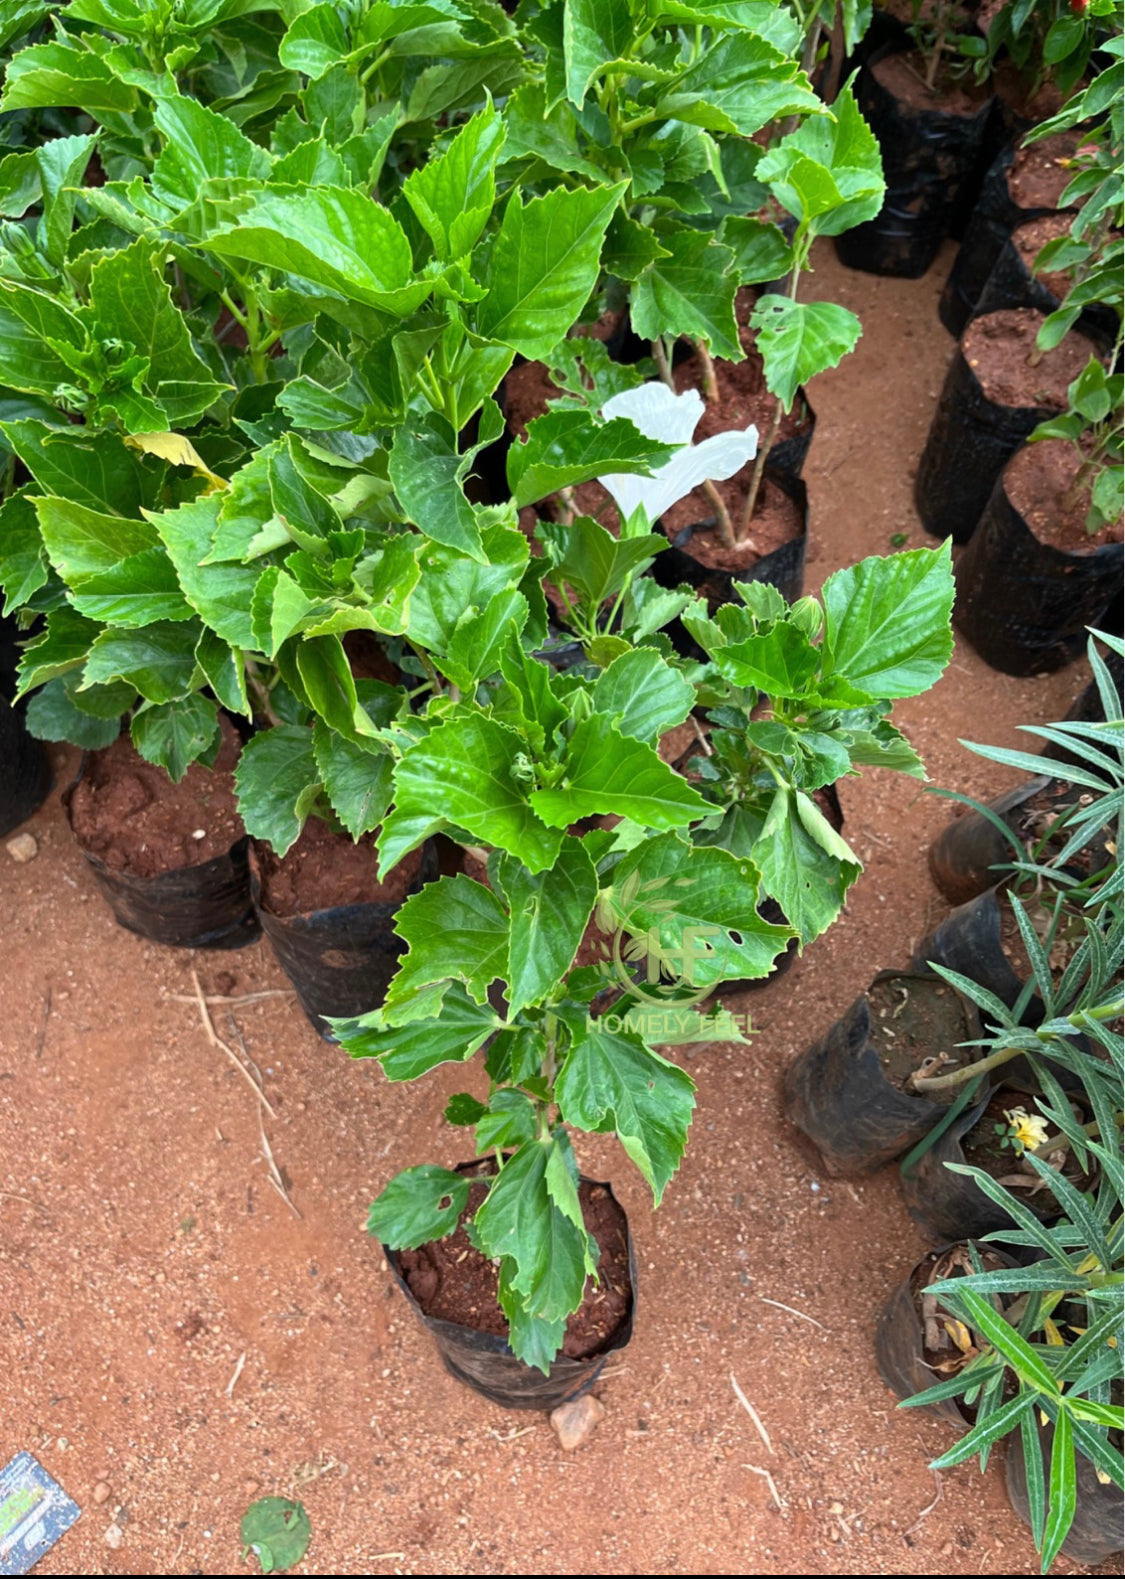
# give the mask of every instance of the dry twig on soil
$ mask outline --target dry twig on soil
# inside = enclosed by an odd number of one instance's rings
[[[761,1438],[771,1455],[775,1455],[769,1436],[756,1410],[744,1393],[732,1371],[729,1376],[736,1396],[749,1415]]]
[[[195,999],[205,1031],[212,1045],[222,1051],[251,1087],[259,1101],[274,1119],[278,1116],[269,1102],[262,1089],[251,1073],[225,1041],[220,1038],[215,1030],[197,972],[193,966],[192,973],[193,982],[196,990]]]

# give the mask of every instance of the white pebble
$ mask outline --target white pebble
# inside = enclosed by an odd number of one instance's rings
[[[193,831],[192,836],[193,840],[200,841],[206,837],[206,829],[200,828]]]

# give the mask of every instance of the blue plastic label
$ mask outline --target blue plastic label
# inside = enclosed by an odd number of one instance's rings
[[[20,1453],[0,1470],[0,1575],[26,1575],[80,1515],[81,1509],[27,1451]]]

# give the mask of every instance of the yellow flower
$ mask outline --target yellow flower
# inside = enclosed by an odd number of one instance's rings
[[[1013,1138],[1023,1150],[1036,1150],[1047,1141],[1047,1121],[1039,1115],[1029,1115],[1023,1107],[1019,1106],[1005,1112],[1005,1116],[1011,1126]]]

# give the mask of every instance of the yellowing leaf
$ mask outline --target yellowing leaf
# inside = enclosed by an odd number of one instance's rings
[[[952,1341],[963,1355],[975,1351],[971,1336],[967,1327],[960,1320],[943,1318],[943,1324]]]
[[[189,438],[181,434],[168,431],[142,433],[125,436],[125,443],[177,466],[189,467],[198,474],[207,478],[208,483],[205,494],[228,488],[228,482],[213,472],[199,454]]]
[[[1065,1342],[1055,1322],[1049,1317],[1044,1317],[1044,1329],[1049,1346],[1065,1347]]]

